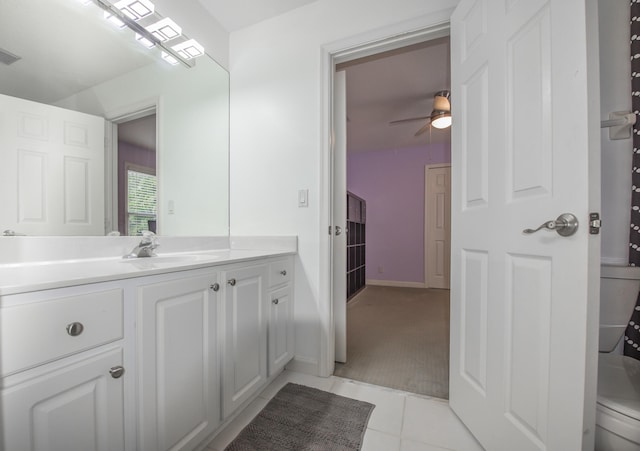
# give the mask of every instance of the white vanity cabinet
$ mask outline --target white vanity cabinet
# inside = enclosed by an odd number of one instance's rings
[[[224,299],[222,304],[220,325],[222,341],[222,408],[223,418],[227,418],[239,407],[262,387],[267,379],[267,312],[265,304],[268,272],[267,264],[254,264],[224,271],[221,279],[224,286]]]
[[[116,450],[125,448],[124,429],[125,417],[123,352],[123,290],[111,283],[1,297],[0,306],[0,374],[0,403],[2,423],[0,434],[0,450]]]
[[[276,375],[293,356],[292,280],[293,258],[288,255],[260,255],[246,258],[255,251],[240,251],[226,263],[213,261],[193,267],[166,268],[152,260],[130,262],[114,261],[115,268],[127,268],[122,279],[78,279],[77,285],[65,285],[71,279],[35,291],[0,295],[0,450],[129,451],[183,451],[199,449]],[[136,263],[144,273],[132,276],[131,268]],[[99,269],[108,263],[97,261]]]
[[[268,338],[268,373],[270,377],[278,373],[294,357],[293,297],[291,282],[293,278],[293,258],[288,258],[274,261],[269,264],[269,290],[268,299],[269,303]]]
[[[143,283],[137,287],[137,306],[138,310],[137,333],[138,349],[139,451],[157,451],[191,449],[212,433],[220,423],[220,387],[217,342],[217,320],[219,284],[217,271],[212,270],[195,270],[157,277],[145,278]]]

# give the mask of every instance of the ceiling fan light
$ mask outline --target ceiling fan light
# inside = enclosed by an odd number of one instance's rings
[[[436,128],[443,129],[449,127],[452,123],[452,119],[450,113],[446,112],[434,112],[431,117],[431,125]]]

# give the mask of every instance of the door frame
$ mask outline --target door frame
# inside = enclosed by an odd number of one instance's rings
[[[441,163],[439,164],[435,164],[425,165],[425,181],[424,179],[425,187],[424,210],[424,286],[427,288],[432,288],[429,283],[429,265],[427,264],[429,232],[427,224],[429,200],[429,188],[428,179],[429,170],[434,169],[448,168],[451,172],[452,163]],[[449,220],[448,226],[449,230],[449,249],[451,242],[451,224]],[[451,199],[451,184],[449,184],[448,191],[448,198]],[[451,265],[449,260],[448,264],[449,280],[450,278],[450,269]],[[446,289],[450,288],[450,282],[449,285]],[[449,219],[451,216],[449,213]]]
[[[156,175],[160,172],[159,162],[160,142],[159,138],[161,107],[161,98],[154,97],[133,104],[124,106],[114,110],[106,112],[105,117],[105,232],[118,231],[118,125],[130,121],[154,114],[156,115]],[[157,201],[157,209],[162,208]],[[157,198],[160,198],[158,186]],[[156,215],[159,216],[159,210]]]
[[[399,48],[449,35],[449,21],[454,8],[447,8],[440,11],[407,21],[385,27],[328,44],[321,48],[321,77],[322,115],[321,133],[322,139],[320,157],[320,214],[321,222],[319,242],[320,281],[319,286],[319,297],[323,300],[318,307],[320,318],[320,353],[318,363],[318,375],[325,377],[332,376],[335,365],[335,329],[333,299],[333,244],[331,232],[333,224],[333,146],[334,141],[333,118],[333,82],[336,65],[351,60]]]

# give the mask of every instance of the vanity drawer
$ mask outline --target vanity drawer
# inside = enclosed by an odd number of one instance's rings
[[[269,264],[269,287],[275,286],[290,282],[292,276],[293,268],[293,261],[291,258],[276,261]]]
[[[113,341],[123,338],[123,289],[117,289],[93,292],[74,296],[53,298],[49,300],[21,304],[15,303],[0,309],[0,372],[3,376],[12,373]]]

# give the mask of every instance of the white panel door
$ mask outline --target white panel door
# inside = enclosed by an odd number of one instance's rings
[[[333,163],[333,186],[332,239],[332,273],[333,310],[335,334],[335,361],[345,363],[347,359],[347,336],[346,306],[347,288],[346,283],[347,261],[347,232],[346,226],[347,216],[347,200],[346,155],[347,151],[346,144],[347,135],[346,126],[347,122],[346,111],[346,71],[339,71],[334,74],[334,83],[333,122],[334,126],[332,155]]]
[[[217,345],[217,296],[212,287],[217,281],[217,273],[212,272],[144,286],[139,289],[138,309],[139,313],[138,328],[139,351],[138,355],[140,415],[139,446],[141,450],[165,451],[191,448],[206,438],[220,424],[220,386]]]
[[[583,414],[596,406],[590,404],[586,371],[596,353],[588,340],[589,297],[595,294],[588,286],[590,259],[589,245],[600,238],[589,235],[589,169],[599,168],[599,152],[589,139],[589,108],[587,43],[586,6],[583,0],[462,0],[451,19],[452,103],[454,118],[452,141],[452,253],[450,405],[487,450],[577,450],[583,447],[583,432],[587,444],[594,425],[583,424]],[[567,238],[545,229],[529,236],[522,231],[555,219],[562,213],[575,213],[581,224],[576,234]]]
[[[8,96],[0,95],[0,201],[0,232],[9,229],[21,234],[34,235],[104,235],[104,119],[99,117]]]
[[[450,184],[451,172],[450,166],[440,166],[432,167],[426,166],[425,171],[425,280],[428,288],[450,289],[451,208],[451,188]]]

